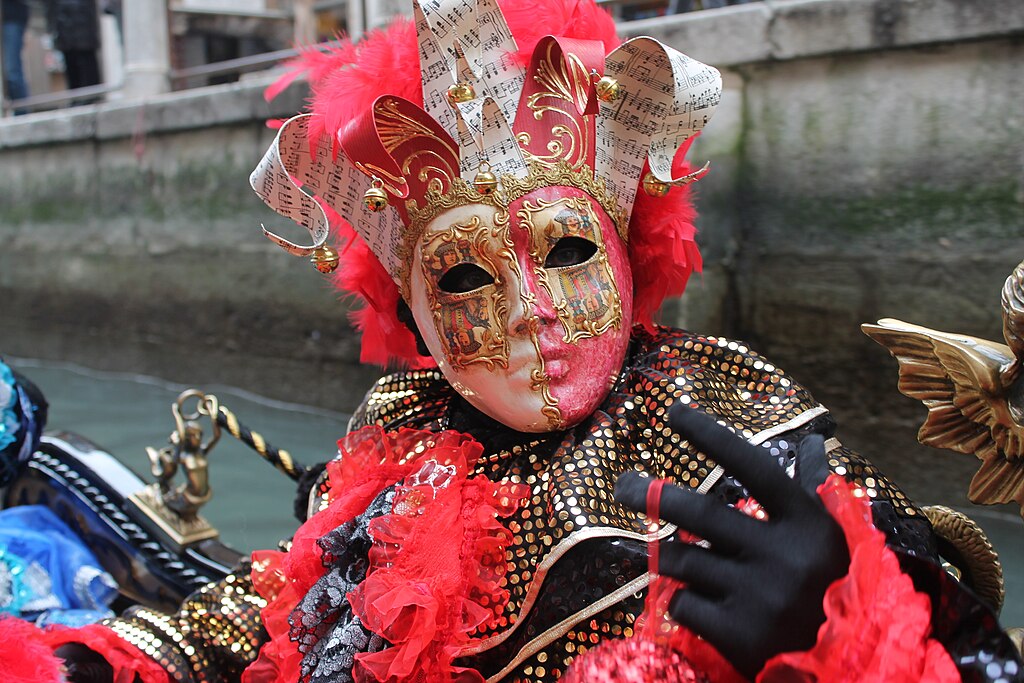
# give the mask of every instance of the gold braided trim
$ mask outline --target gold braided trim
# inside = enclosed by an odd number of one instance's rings
[[[234,413],[223,406],[220,406],[219,409],[221,414],[225,415],[227,429],[231,435],[237,439],[241,439],[241,433],[239,423]]]
[[[235,414],[224,406],[219,406],[219,414],[224,416],[228,432],[236,439],[243,441],[240,424]],[[283,449],[277,449],[279,463],[271,463],[289,475],[298,475],[293,458],[289,452]],[[260,433],[250,430],[250,435],[253,447],[259,455],[270,462],[265,439]]]
[[[946,506],[924,506],[922,510],[931,523],[936,534],[951,544],[960,555],[965,566],[967,581],[976,593],[998,613],[1003,605],[1005,594],[1002,568],[996,552],[983,531],[975,522],[962,513]]]
[[[507,206],[517,199],[538,188],[553,186],[569,186],[583,191],[598,202],[615,224],[618,232],[624,243],[628,241],[627,229],[628,218],[624,211],[620,208],[616,199],[608,190],[604,178],[595,176],[594,171],[584,164],[575,169],[566,161],[561,159],[553,163],[542,163],[529,159],[528,164],[529,171],[522,179],[509,174],[501,175],[501,189]]]

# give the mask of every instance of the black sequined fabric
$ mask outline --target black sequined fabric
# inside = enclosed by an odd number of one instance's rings
[[[495,628],[474,635],[479,639],[463,662],[489,676],[502,675],[502,680],[554,680],[580,653],[606,637],[628,635],[641,608],[646,568],[645,519],[613,502],[613,484],[622,472],[636,469],[733,502],[747,495],[741,484],[716,467],[715,463],[672,431],[667,421],[669,407],[679,401],[712,415],[793,472],[796,443],[812,431],[831,437],[834,426],[826,411],[804,389],[742,343],[666,329],[649,332],[637,327],[622,373],[603,405],[588,420],[565,432],[549,434],[519,434],[478,412],[462,399],[435,370],[388,375],[377,382],[354,419],[352,429],[371,423],[387,428],[456,429],[471,434],[484,445],[485,454],[476,471],[492,478],[524,483],[531,487],[531,501],[505,522],[513,533],[506,584],[511,597]],[[899,490],[859,457],[831,438],[826,442],[831,469],[863,487],[881,511],[882,527],[898,547],[902,538],[923,556],[932,557],[927,521]]]
[[[1024,683],[1024,665],[1014,644],[1000,628],[996,616],[989,607],[966,587],[960,584],[940,566],[909,554],[897,551],[903,571],[911,576],[917,589],[932,598],[932,637],[941,642],[953,659],[964,683]]]
[[[933,597],[936,637],[950,651],[965,680],[998,683],[1022,680],[1019,660],[988,609],[935,565],[935,543],[928,521],[898,488],[834,438],[834,424],[824,408],[780,370],[738,342],[665,329],[650,332],[637,328],[622,372],[603,405],[584,422],[562,433],[519,434],[473,409],[435,370],[392,374],[378,381],[351,422],[351,430],[372,423],[389,430],[404,427],[432,430],[453,429],[473,435],[485,448],[475,474],[528,485],[531,498],[505,523],[513,535],[504,582],[510,597],[495,626],[478,632],[457,663],[507,683],[554,681],[580,655],[606,639],[631,636],[645,596],[647,519],[614,503],[613,484],[623,471],[639,470],[732,503],[748,495],[742,485],[668,427],[668,409],[678,401],[707,413],[754,444],[794,475],[796,445],[811,432],[823,435],[831,470],[864,488],[871,501],[874,519],[919,587]],[[351,664],[357,651],[376,651],[386,644],[363,629],[351,612],[345,594],[365,577],[369,520],[390,510],[390,497],[382,494],[364,515],[320,539],[327,571],[292,616],[293,633],[303,649],[302,672],[317,683],[351,680]],[[218,604],[239,611],[237,578],[231,576],[227,585],[208,587],[208,601],[183,608],[180,622],[183,634],[160,631],[164,623],[119,620],[114,626],[125,639],[149,648],[159,637],[176,644],[166,666],[176,680],[222,680],[205,677],[222,646],[251,662],[260,640],[211,617]],[[327,484],[321,476],[309,507],[312,512],[324,506]],[[248,586],[245,599],[253,612],[265,603]]]
[[[394,498],[394,486],[379,494],[362,515],[340,526],[319,539],[318,544],[323,552],[323,561],[327,571],[313,586],[289,617],[291,639],[297,642],[299,651],[303,654],[301,669],[303,683],[346,683],[354,680],[352,675],[355,653],[381,651],[388,645],[381,637],[365,629],[351,608],[346,595],[365,579],[368,567],[368,553],[372,544],[368,529],[371,519],[390,513]]]

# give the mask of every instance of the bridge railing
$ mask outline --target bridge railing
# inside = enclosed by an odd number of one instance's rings
[[[16,100],[2,99],[2,115],[46,110],[92,103],[116,96],[144,96],[188,88],[211,77],[237,77],[246,73],[268,69],[298,53],[294,48],[285,49],[193,66],[174,68],[171,57],[170,22],[197,17],[206,17],[292,23],[293,44],[309,44],[317,41],[316,19],[319,12],[345,9],[346,34],[356,37],[387,19],[387,4],[378,0],[279,0],[249,4],[202,3],[188,0],[133,0],[122,3],[121,29],[123,33],[123,77],[115,81],[87,87],[39,94]],[[753,0],[597,0],[620,22],[744,3]]]

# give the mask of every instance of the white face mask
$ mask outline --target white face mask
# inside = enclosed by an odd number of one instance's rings
[[[626,248],[607,215],[594,201],[575,188],[545,187],[514,201],[508,211],[481,204],[464,205],[447,211],[426,225],[410,271],[410,307],[427,347],[452,386],[478,409],[517,431],[544,432],[567,428],[580,422],[601,404],[620,369],[629,340],[632,284]]]

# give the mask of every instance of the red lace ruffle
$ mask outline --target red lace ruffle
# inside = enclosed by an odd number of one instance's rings
[[[356,655],[356,681],[483,681],[478,672],[452,667],[452,658],[473,639],[473,634],[491,625],[500,615],[509,595],[500,583],[506,572],[505,552],[513,536],[496,518],[511,515],[528,492],[526,486],[492,482],[482,476],[467,478],[472,463],[455,456],[442,465],[431,453],[421,467],[397,489],[393,512],[370,522],[369,533],[374,540],[367,579],[348,595],[354,611],[368,629],[386,638],[393,646],[378,653]]]
[[[269,603],[261,612],[270,640],[243,676],[243,683],[300,680],[301,653],[290,637],[289,615],[325,570],[318,539],[364,512],[377,495],[391,485],[399,483],[392,513],[371,522],[370,532],[374,540],[368,577],[348,598],[365,627],[387,639],[393,646],[379,653],[360,655],[356,668],[361,681],[405,680],[444,681],[481,680],[478,673],[451,667],[453,655],[472,638],[473,630],[485,627],[502,610],[508,595],[499,585],[505,573],[505,550],[512,536],[495,518],[512,513],[527,490],[519,485],[495,484],[483,477],[467,478],[483,447],[469,436],[450,431],[439,433],[411,430],[389,433],[370,425],[339,441],[340,458],[327,465],[331,493],[328,506],[301,526],[288,553],[269,551],[253,553],[253,586]]]
[[[758,683],[789,683],[805,681],[827,681],[831,683],[952,683],[961,680],[952,659],[940,643],[930,638],[931,605],[927,595],[916,592],[910,578],[901,572],[897,557],[885,544],[884,534],[872,525],[869,500],[862,489],[855,488],[840,476],[832,475],[818,490],[826,507],[842,528],[846,536],[851,558],[849,574],[831,585],[824,596],[826,622],[820,627],[816,645],[810,651],[780,654],[769,661],[757,678]]]

